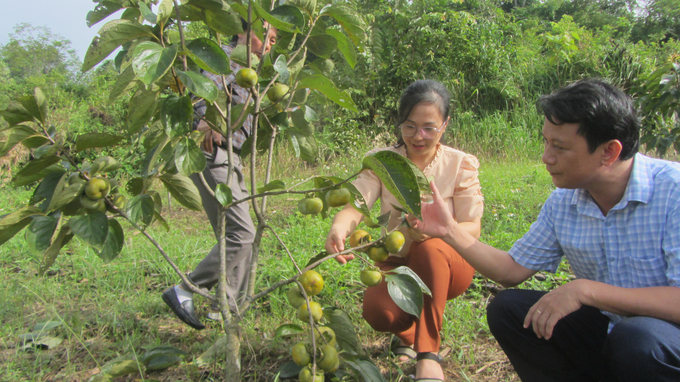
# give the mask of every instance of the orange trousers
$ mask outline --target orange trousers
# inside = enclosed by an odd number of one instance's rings
[[[475,271],[456,251],[440,239],[435,238],[412,244],[405,258],[390,257],[384,262],[376,264],[381,270],[386,271],[404,265],[412,269],[428,287],[432,293],[432,297],[424,294],[424,305],[420,318],[410,315],[397,306],[389,295],[385,281],[376,286],[367,288],[364,295],[363,306],[363,316],[372,328],[381,332],[391,332],[407,344],[413,344],[416,352],[438,352],[440,345],[440,334],[446,302],[462,294],[470,285]]]

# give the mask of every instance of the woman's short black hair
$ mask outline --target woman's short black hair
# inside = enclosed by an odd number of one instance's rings
[[[451,95],[444,85],[437,81],[426,79],[424,80],[418,80],[410,84],[403,92],[399,101],[398,114],[398,118],[396,126],[396,133],[399,138],[396,145],[398,147],[405,144],[399,127],[408,117],[415,106],[421,103],[435,105],[439,110],[443,120],[447,119],[449,115],[451,102],[450,103]]]
[[[625,160],[632,158],[639,149],[639,138],[640,122],[637,116],[632,99],[619,89],[599,79],[585,79],[564,87],[552,94],[542,96],[538,102],[538,108],[550,122],[556,125],[567,123],[579,123],[578,134],[585,138],[591,153],[595,151],[600,145],[613,139],[619,140],[623,148],[618,158]]]

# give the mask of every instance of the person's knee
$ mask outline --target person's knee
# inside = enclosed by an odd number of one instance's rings
[[[413,323],[408,314],[396,314],[392,310],[373,307],[373,308],[364,307],[362,314],[363,317],[370,326],[375,330],[379,332],[384,332],[399,333],[405,331],[410,328]]]
[[[663,342],[669,339],[664,334],[662,327],[670,324],[660,320],[648,317],[631,317],[616,324],[609,333],[604,349],[605,356],[609,359],[611,370],[620,376],[624,376],[624,380],[634,380],[629,378],[638,375],[655,375],[658,364],[677,363],[677,355]]]
[[[509,289],[498,292],[487,306],[487,322],[492,333],[498,332],[499,328],[507,323],[510,308],[514,305],[516,299],[517,290],[513,289]]]

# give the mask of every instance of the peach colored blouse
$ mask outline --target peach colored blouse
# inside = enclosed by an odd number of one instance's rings
[[[441,195],[457,222],[466,222],[482,216],[484,207],[480,183],[478,177],[479,162],[475,156],[440,144],[433,160],[423,171],[425,176],[429,179],[433,179]],[[392,211],[388,225],[390,231],[400,223],[401,212],[393,208],[392,204],[399,205],[397,199],[387,190],[374,172],[370,170],[364,170],[352,184],[361,192],[370,209],[377,200],[381,197],[381,214]],[[401,257],[406,255],[413,240],[408,236],[408,227],[403,227],[399,229],[404,233],[406,241],[400,253],[391,255]],[[383,150],[390,150],[406,157],[406,145],[398,147],[390,147],[374,149],[368,152],[367,156]]]

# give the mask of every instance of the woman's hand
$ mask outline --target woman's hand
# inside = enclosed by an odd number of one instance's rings
[[[419,243],[424,241],[430,238],[430,236],[412,228],[409,228],[407,231],[409,237],[414,241]]]
[[[330,254],[341,252],[345,249],[344,242],[345,244],[345,238],[338,234],[337,232],[331,231],[328,235],[325,245],[325,250]],[[349,261],[354,259],[354,254],[347,254],[345,255],[339,255],[335,257],[336,261],[341,264],[345,264]]]
[[[411,215],[407,216],[408,221],[412,228],[422,234],[434,237],[440,238],[446,235],[452,227],[457,225],[451,212],[442,198],[433,181],[430,184],[433,194],[433,203],[428,204],[424,203],[421,205],[422,221]]]

